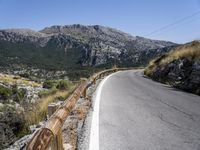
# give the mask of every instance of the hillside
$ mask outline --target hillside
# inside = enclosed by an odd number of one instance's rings
[[[97,25],[93,26],[73,25],[66,26],[57,26],[47,27],[40,31],[35,31],[28,29],[12,29],[0,30],[0,71],[7,73],[22,73],[27,72],[31,75],[38,75],[43,76],[49,72],[53,77],[58,75],[72,77],[81,75],[86,76],[96,68],[110,67],[116,64],[119,66],[127,67],[132,66],[139,66],[147,64],[149,60],[166,52],[170,51],[172,47],[176,46],[177,44],[170,42],[146,39],[146,38],[130,35],[121,31],[111,28]],[[55,71],[61,71],[58,73]],[[41,72],[46,72],[42,74]]]
[[[172,51],[171,52],[160,57],[150,62],[149,66],[145,69],[145,74],[155,80],[156,80],[160,82],[167,83],[175,87],[200,95],[200,41],[193,41],[193,42],[180,46],[176,48]]]

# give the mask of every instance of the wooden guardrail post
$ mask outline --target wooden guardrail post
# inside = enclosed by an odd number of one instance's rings
[[[93,81],[94,84],[96,84],[96,76]]]
[[[58,106],[56,103],[50,103],[48,106],[48,118],[52,117],[50,116],[53,115],[53,113],[57,110]]]
[[[56,136],[55,134],[54,137],[50,147],[51,150],[64,150],[63,145],[62,132],[62,128],[60,128]],[[55,104],[56,103],[52,103],[48,105],[48,115],[49,117],[54,114],[54,113],[58,108],[59,105]]]
[[[83,97],[86,98],[87,94],[87,89],[85,88],[83,92]]]

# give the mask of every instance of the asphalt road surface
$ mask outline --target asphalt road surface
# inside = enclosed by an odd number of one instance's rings
[[[101,92],[99,108],[99,149],[102,150],[200,150],[200,96],[180,91],[165,85],[153,81],[143,76],[142,70],[137,70],[133,71],[125,71],[116,73],[109,77],[103,85]]]

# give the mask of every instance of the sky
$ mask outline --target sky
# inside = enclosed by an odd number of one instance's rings
[[[142,36],[148,38],[162,40],[166,40],[181,43],[189,42],[193,40],[200,40],[200,0],[0,0],[0,29],[15,28],[30,28],[37,31],[42,29],[47,26],[58,25],[80,24],[87,25],[101,25],[115,28],[135,36]]]

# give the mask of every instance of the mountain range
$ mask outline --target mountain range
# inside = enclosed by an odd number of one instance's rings
[[[157,57],[169,51],[179,44],[167,41],[153,40],[138,36],[134,36],[112,28],[98,25],[90,26],[86,26],[78,24],[73,25],[47,27],[39,31],[35,31],[30,29],[8,29],[0,30],[0,70],[14,70],[29,67],[37,69],[54,70],[63,70],[67,71],[82,70],[85,68],[95,68],[110,67],[114,65],[125,67],[144,66],[153,58]]]

